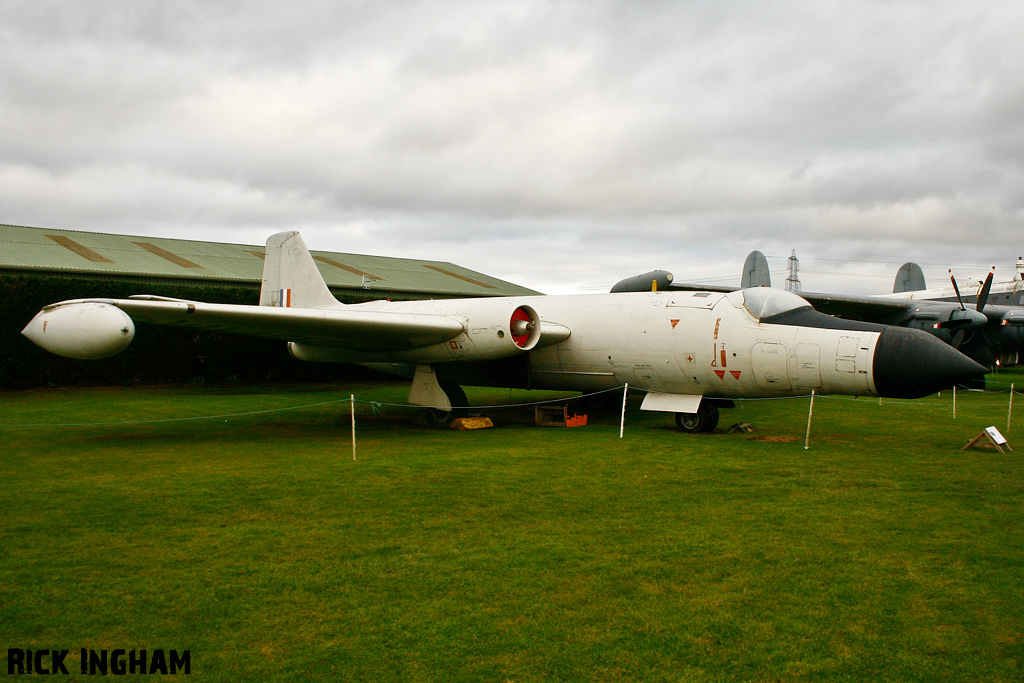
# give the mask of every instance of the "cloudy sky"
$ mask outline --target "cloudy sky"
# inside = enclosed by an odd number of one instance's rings
[[[777,285],[785,281],[786,257],[796,249],[805,291],[888,292],[898,265],[916,259],[936,285],[952,266],[963,278],[982,277],[991,264],[1008,279],[1024,245],[1024,4],[1015,1],[653,0],[368,1],[4,0],[0,4],[0,223],[256,244],[277,230],[300,229],[311,248],[450,261],[551,293],[601,291],[622,277],[662,267],[683,281],[737,282],[744,255],[756,248],[767,254]]]

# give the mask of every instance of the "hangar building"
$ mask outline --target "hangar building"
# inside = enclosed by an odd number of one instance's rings
[[[222,284],[259,289],[265,253],[262,245],[246,245],[0,225],[0,270],[10,273],[143,283],[178,284]],[[453,298],[534,295],[538,292],[451,263],[321,251],[311,251],[313,257],[332,292],[342,300]]]

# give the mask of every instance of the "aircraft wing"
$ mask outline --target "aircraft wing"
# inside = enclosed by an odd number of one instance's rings
[[[860,297],[802,292],[796,293],[813,305],[817,311],[847,319],[888,324],[897,324],[913,316],[914,302],[902,300],[887,301],[870,297]],[[665,289],[688,291],[732,292],[738,288],[701,284],[673,283]]]
[[[461,334],[465,328],[460,321],[445,316],[360,310],[342,306],[328,309],[315,309],[206,303],[151,297],[124,299],[83,299],[63,302],[45,307],[36,318],[55,313],[63,307],[69,309],[74,305],[89,304],[115,307],[123,311],[136,321],[208,331],[238,334],[276,340],[297,342],[356,350],[406,350],[443,342]]]
[[[812,304],[816,310],[834,316],[847,319],[897,325],[914,316],[915,307],[914,302],[901,300],[887,301],[874,298],[802,292],[797,293]]]

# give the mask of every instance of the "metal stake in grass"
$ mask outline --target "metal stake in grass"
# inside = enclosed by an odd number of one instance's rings
[[[353,461],[356,461],[356,440],[355,427],[354,404],[354,394],[350,394],[350,408],[351,420],[352,442],[352,449]]]
[[[624,430],[624,424],[626,408],[626,404],[628,392],[628,383],[625,383],[624,388],[622,408],[620,423],[620,439],[623,438]]]
[[[805,450],[809,449],[809,439],[812,419],[815,394],[815,390],[813,388],[812,391],[810,401],[809,413],[808,417],[807,430],[805,440]]]
[[[954,384],[952,392],[952,410],[953,420],[957,419],[956,418],[956,387]]]
[[[1008,434],[1009,433],[1011,422],[1012,408],[1012,404],[1015,384],[1011,382],[1011,388],[1010,392],[1008,408],[1007,425],[1006,429]]]

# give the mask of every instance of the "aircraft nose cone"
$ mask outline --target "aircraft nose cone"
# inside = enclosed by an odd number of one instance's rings
[[[873,360],[873,376],[876,389],[880,396],[894,398],[919,398],[956,385],[972,385],[981,381],[989,370],[935,337],[920,330],[900,327],[888,327],[880,333]]]

